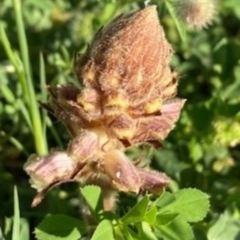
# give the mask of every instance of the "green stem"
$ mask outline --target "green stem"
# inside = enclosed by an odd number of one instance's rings
[[[22,58],[25,71],[25,75],[27,86],[27,90],[29,102],[28,101],[29,110],[33,127],[33,133],[35,144],[36,150],[39,155],[45,155],[47,152],[47,148],[46,143],[44,140],[44,135],[42,125],[39,108],[38,107],[36,96],[34,89],[31,70],[29,58],[29,54],[27,41],[24,26],[23,19],[22,15],[21,2],[20,0],[12,0],[13,5],[16,18],[18,37],[20,48],[21,58]]]

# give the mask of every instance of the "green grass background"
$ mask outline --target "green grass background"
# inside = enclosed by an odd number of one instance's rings
[[[23,170],[23,165],[31,153],[46,154],[51,148],[63,149],[70,138],[60,122],[38,107],[38,100],[43,101],[47,99],[45,84],[62,84],[75,82],[72,64],[74,51],[83,52],[97,30],[108,22],[115,16],[138,9],[143,6],[143,1],[91,0],[56,0],[52,1],[46,0],[37,1],[31,0],[0,0],[0,225],[3,233],[11,240],[11,231],[13,211],[13,188],[15,184],[18,189],[19,205],[21,218],[21,225],[25,232],[24,239],[47,213],[58,213],[79,216],[77,187],[73,184],[65,185],[51,192],[40,206],[33,210],[29,207],[35,192],[28,183],[28,177]],[[238,0],[217,0],[217,13],[212,24],[209,28],[196,31],[189,29],[172,16],[164,0],[150,2],[159,5],[159,15],[167,37],[176,52],[172,60],[172,67],[179,73],[180,79],[178,96],[188,100],[175,129],[165,141],[163,149],[153,152],[148,149],[144,149],[152,159],[152,166],[167,173],[174,181],[171,187],[173,191],[187,187],[196,187],[210,195],[211,209],[205,221],[198,224],[202,230],[201,234],[209,236],[209,230],[223,219],[229,224],[223,237],[218,234],[217,240],[240,240],[240,109],[240,5]],[[122,195],[120,201],[127,208],[136,200],[131,196]],[[141,155],[141,149],[135,149],[129,153],[133,158]],[[119,215],[125,210],[120,207]]]

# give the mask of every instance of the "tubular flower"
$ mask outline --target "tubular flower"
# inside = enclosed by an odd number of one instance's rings
[[[99,30],[84,55],[76,55],[74,67],[77,79],[83,87],[81,89],[71,85],[47,87],[50,97],[49,102],[41,104],[64,123],[72,138],[65,152],[54,152],[44,157],[33,156],[25,165],[25,169],[31,178],[32,185],[39,192],[34,204],[40,202],[45,192],[53,186],[65,181],[78,181],[81,185],[94,184],[100,186],[103,190],[131,192],[139,193],[146,192],[157,194],[171,181],[165,174],[150,170],[146,167],[141,167],[139,163],[130,161],[124,152],[127,148],[145,143],[157,146],[164,140],[178,119],[185,100],[175,98],[178,80],[175,72],[171,71],[169,64],[173,51],[166,39],[162,28],[159,22],[155,5],[125,16],[121,16],[112,21],[108,26]],[[47,173],[52,177],[45,181]]]

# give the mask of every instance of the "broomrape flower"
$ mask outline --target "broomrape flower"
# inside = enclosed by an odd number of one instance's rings
[[[169,64],[173,51],[166,39],[162,28],[159,23],[156,6],[150,6],[126,16],[121,16],[115,19],[106,27],[99,30],[96,34],[85,54],[75,56],[75,62],[74,67],[77,79],[82,86],[81,89],[72,85],[47,86],[50,97],[49,102],[41,104],[64,123],[71,136],[71,140],[66,150],[61,152],[54,151],[46,156],[31,156],[25,166],[25,171],[30,175],[32,187],[37,188],[38,194],[34,200],[33,206],[37,205],[42,199],[47,191],[53,187],[63,182],[76,181],[82,186],[89,184],[93,184],[102,188],[103,190],[141,193],[146,192],[160,194],[162,190],[171,180],[163,173],[151,170],[139,161],[132,162],[124,153],[127,148],[147,143],[157,147],[174,127],[175,123],[178,119],[185,100],[175,98],[178,80],[176,74],[170,70]]]

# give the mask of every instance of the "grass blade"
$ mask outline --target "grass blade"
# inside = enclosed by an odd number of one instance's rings
[[[45,65],[43,57],[41,52],[40,57],[40,74],[41,98],[42,101],[45,102],[47,101],[46,82]],[[45,144],[45,148],[48,149],[47,142],[46,130],[47,128],[47,113],[43,108],[42,110],[42,119],[43,137],[43,141]]]
[[[173,19],[175,24],[180,37],[183,42],[186,42],[186,33],[185,29],[180,23],[177,17],[174,9],[172,5],[169,1],[165,1],[167,9],[168,9],[169,13]]]
[[[12,240],[21,240],[19,239],[20,233],[20,215],[19,206],[18,195],[17,188],[18,187],[14,186],[14,216],[13,227],[12,236]]]
[[[39,155],[44,155],[48,152],[47,151],[46,143],[44,138],[42,124],[39,110],[36,95],[34,88],[30,64],[28,46],[23,21],[21,5],[21,1],[19,0],[12,0],[14,10],[16,19],[17,30],[18,34],[18,39],[20,47],[21,57],[22,58],[24,67],[26,80],[27,84],[27,93],[29,98],[29,102],[28,102],[31,119],[33,127],[33,135],[34,137],[36,150]]]
[[[28,101],[27,96],[28,98],[27,91],[27,84],[23,75],[23,71],[21,62],[19,61],[18,60],[18,59],[12,48],[8,38],[2,24],[0,24],[0,39],[2,43],[4,49],[9,60],[13,66],[16,72],[17,78],[19,81],[21,85],[23,93],[24,98],[27,98],[24,100]]]

